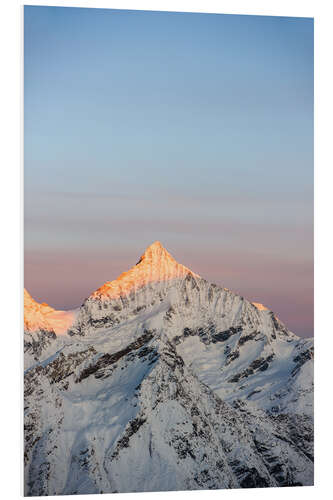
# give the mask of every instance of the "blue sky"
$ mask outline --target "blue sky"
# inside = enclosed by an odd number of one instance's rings
[[[44,7],[24,7],[25,50],[25,285],[33,296],[62,308],[76,306],[97,287],[133,265],[146,246],[158,239],[179,260],[206,278],[269,306],[299,335],[313,335],[313,19]]]

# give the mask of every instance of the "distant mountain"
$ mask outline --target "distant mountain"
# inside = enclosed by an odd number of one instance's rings
[[[48,345],[34,351],[34,359],[28,358],[25,376],[25,489],[27,495],[43,495],[250,487],[313,485],[313,340],[298,338],[284,326],[274,313],[260,304],[253,304],[229,290],[210,283],[175,261],[158,241],[144,252],[138,263],[116,280],[106,283],[85,300],[68,329],[68,335],[49,337],[49,326],[41,323],[40,336],[48,340]]]
[[[25,366],[39,359],[42,355],[46,353],[51,344],[56,340],[57,336],[64,335],[73,323],[77,312],[76,310],[68,311],[58,311],[45,303],[39,303],[33,299],[26,289],[24,289],[24,340]]]

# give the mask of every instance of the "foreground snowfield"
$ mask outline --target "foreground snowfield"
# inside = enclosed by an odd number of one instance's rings
[[[90,296],[75,314],[67,335],[57,335],[50,324],[31,322],[33,330],[27,325],[25,335],[25,495],[43,495],[276,486],[313,485],[313,339],[301,339],[289,332],[273,313],[259,304],[253,304],[228,290],[209,283],[176,262],[157,241],[148,248],[136,266],[113,282],[108,282]]]

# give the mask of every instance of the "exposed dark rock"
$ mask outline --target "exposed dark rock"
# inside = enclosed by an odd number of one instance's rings
[[[130,344],[124,349],[112,354],[105,354],[98,358],[98,360],[93,364],[84,369],[76,380],[77,384],[86,378],[102,369],[115,363],[122,358],[128,354],[139,349],[150,341],[154,337],[154,332],[146,330],[144,334],[137,339],[137,340]],[[152,350],[148,352],[146,354],[153,352]],[[144,356],[145,354],[141,355]]]
[[[269,363],[273,360],[275,354],[271,354],[265,358],[261,358],[257,359],[250,363],[249,367],[247,369],[240,373],[235,375],[227,381],[232,382],[238,382],[238,381],[251,375],[257,371],[265,371],[269,367]]]

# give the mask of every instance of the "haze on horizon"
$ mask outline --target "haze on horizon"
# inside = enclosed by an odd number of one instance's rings
[[[72,309],[106,281],[114,279],[135,264],[147,246],[159,239],[176,260],[204,278],[239,293],[251,301],[262,303],[274,311],[290,330],[301,336],[313,336],[313,19],[199,14],[24,6],[25,120],[25,287],[36,300],[48,303],[57,309]]]

